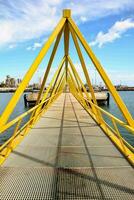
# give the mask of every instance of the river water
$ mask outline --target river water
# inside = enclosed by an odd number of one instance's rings
[[[120,95],[124,101],[133,117],[134,119],[134,91],[122,91],[121,90]],[[117,117],[125,121],[119,110],[114,101],[112,97],[110,95],[110,104],[107,108],[107,106],[102,106],[102,108],[112,113]],[[24,103],[23,94],[22,96],[20,99],[20,100],[16,106],[16,107],[14,111],[9,120],[13,119],[18,116],[24,112],[28,110],[28,108],[25,108]],[[0,115],[1,115],[4,109],[11,98],[13,94],[14,93],[0,93]],[[130,144],[134,146],[134,136],[133,136],[128,132],[124,129],[122,127],[118,126],[119,130],[120,129],[123,136]],[[10,137],[14,127],[12,127],[12,128],[8,130],[8,132],[1,135],[0,136],[0,144],[2,143]],[[109,124],[112,125],[111,121],[108,119],[106,119]],[[28,118],[27,118],[25,119],[24,119],[23,123],[25,123]]]

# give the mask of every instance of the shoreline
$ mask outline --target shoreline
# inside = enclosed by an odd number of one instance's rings
[[[125,89],[116,89],[116,91],[134,91],[134,88],[130,89],[132,88],[127,88]],[[100,90],[103,91],[110,91],[106,89],[104,90]]]
[[[0,93],[12,93],[16,92],[17,88],[0,88]],[[118,91],[134,91],[134,88],[123,88],[121,89],[115,89]],[[37,89],[26,89],[26,91],[25,89],[23,93],[28,92],[38,92],[41,90]],[[99,91],[94,91],[97,92],[110,92],[106,89],[103,89]]]
[[[12,93],[16,92],[17,88],[13,89],[15,88],[9,88],[3,89],[5,88],[0,88],[0,93]],[[28,92],[37,92],[41,90],[38,90],[34,89],[36,90],[30,89],[26,89],[26,91],[25,89],[23,93]]]

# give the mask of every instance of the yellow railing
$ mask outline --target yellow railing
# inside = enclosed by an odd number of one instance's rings
[[[112,114],[106,111],[100,107],[94,104],[95,107],[102,113],[111,119],[112,122],[115,129],[112,128],[105,120],[103,121],[112,131],[116,133],[119,138],[121,138],[122,136],[119,131],[118,127],[117,127],[116,123],[120,125],[130,132],[130,133],[134,135],[134,128],[131,127],[127,124],[121,120],[116,117]],[[124,142],[125,143],[130,147],[132,151],[134,151],[134,147],[133,147],[123,138],[122,139]],[[85,100],[91,104],[93,104],[93,102],[86,99]]]
[[[27,133],[30,127],[31,129],[32,127],[42,114],[47,110],[52,102],[62,93],[60,92],[59,92],[57,93],[49,98],[48,98],[39,104],[35,106],[19,116],[14,119],[3,126],[0,130],[0,134],[6,134],[8,129],[14,126],[15,126],[14,130],[12,132],[12,136],[5,142],[0,146],[0,164],[2,164],[12,150],[20,143],[23,138]],[[21,127],[21,122],[22,124],[23,119],[29,115],[31,114],[32,117]],[[40,112],[36,113],[37,109]]]
[[[86,111],[90,114],[104,131],[117,146],[120,149],[124,156],[126,156],[129,161],[134,165],[134,147],[125,140],[120,132],[119,127],[118,129],[118,124],[122,127],[129,131],[132,136],[134,136],[134,128],[133,128],[127,124],[110,113],[101,108],[97,105],[92,102],[92,100],[88,100],[87,98],[84,98],[85,102],[86,102],[90,105],[89,106],[85,106],[85,104],[83,104],[83,96],[81,96],[81,94],[72,90],[71,92],[75,97],[82,105]],[[97,109],[102,115],[103,114],[108,117],[111,121],[113,125],[113,127],[109,125],[101,114],[102,119],[101,123],[99,123],[96,116],[90,108],[91,108],[91,105]]]
[[[16,124],[15,128],[12,135],[10,139],[3,144],[0,148],[0,165],[9,154],[22,139],[27,132],[30,127],[35,123],[41,114],[44,110],[42,108],[43,104],[46,104],[45,110],[63,90],[66,84],[68,84],[72,93],[82,105],[85,109],[96,121],[104,131],[111,139],[128,159],[132,163],[134,164],[134,149],[123,137],[120,132],[118,128],[118,124],[134,134],[134,122],[133,118],[127,108],[102,66],[84,38],[80,31],[71,17],[71,11],[67,9],[68,10],[63,10],[63,16],[62,18],[40,51],[36,58],[27,72],[18,88],[8,104],[0,117],[0,133],[4,133],[6,131],[11,127]],[[20,116],[8,123],[7,122],[25,89],[28,84],[32,78],[49,49],[54,41],[54,44],[43,78],[40,91],[37,99],[36,106]],[[83,51],[81,51],[81,45],[82,45],[93,64],[95,68],[98,72],[104,82],[116,103],[126,121],[126,123],[120,120],[111,114],[99,107],[96,100],[93,87],[91,83],[90,76],[87,69],[86,64],[84,60]],[[44,94],[44,87],[46,86],[46,82],[60,41],[63,35],[64,37],[64,55],[60,63],[58,68],[53,77],[46,92]],[[90,97],[77,71],[69,54],[69,40],[71,34],[83,72],[86,82],[88,85],[91,95]],[[20,128],[23,118],[31,114],[30,118],[24,126]],[[114,128],[111,127],[105,120],[102,114],[106,115],[107,117],[111,119]],[[46,99],[51,90],[51,95],[50,99]],[[84,96],[81,90],[81,87],[84,92]]]

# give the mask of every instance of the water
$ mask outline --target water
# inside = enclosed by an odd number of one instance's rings
[[[134,91],[122,91],[121,90],[120,95],[124,101],[133,117],[134,119]],[[113,98],[110,95],[110,103],[109,107],[105,106],[102,106],[102,108],[114,114],[114,116],[115,116],[125,121],[123,117],[118,108],[114,102]],[[28,110],[28,108],[25,108],[24,104],[23,95],[22,96],[9,120],[13,119],[18,116],[24,112]],[[13,94],[14,93],[0,93],[0,116],[9,101]],[[134,136],[133,136],[123,128],[119,126],[118,126],[121,131],[121,132],[123,136],[130,144],[134,146]],[[6,134],[1,135],[0,138],[0,143],[3,143],[6,139],[10,137],[14,127],[11,127]],[[22,125],[28,120],[28,117],[26,117],[23,122]],[[109,124],[112,125],[111,121],[108,119],[106,119]]]
[[[9,121],[15,118],[21,114],[27,111],[29,109],[24,106],[24,103],[23,94],[19,101],[14,110],[10,118],[9,117]],[[1,115],[9,101],[13,95],[13,93],[0,93],[0,115]],[[7,130],[6,133],[0,134],[0,144],[1,144],[9,138],[10,138],[11,134],[12,134],[15,127],[13,126]],[[30,116],[26,116],[22,122],[21,125],[22,127],[25,124],[29,117]]]
[[[134,118],[134,91],[120,91],[119,93],[121,97],[125,103],[127,107],[133,118]],[[125,122],[126,122],[123,116],[118,108],[118,107],[112,97],[111,95],[110,98],[110,104],[107,108],[107,106],[102,106],[102,108],[109,112],[118,118]],[[122,126],[118,125],[118,127],[121,133],[126,140],[133,146],[134,146],[134,135],[133,135],[124,128]],[[109,125],[113,127],[114,128],[112,123],[110,119],[108,117],[107,119],[105,118]]]

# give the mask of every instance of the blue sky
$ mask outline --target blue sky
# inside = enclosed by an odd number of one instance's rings
[[[63,8],[68,8],[72,9],[72,17],[76,22],[87,41],[91,46],[96,55],[104,67],[114,84],[118,84],[120,83],[134,86],[134,1],[132,0],[78,0],[71,1],[67,0],[55,0],[51,1],[47,0],[0,0],[0,74],[0,83],[4,78],[8,74],[16,78],[22,78],[32,63],[34,59],[49,36],[49,35],[61,17]],[[33,80],[37,82],[40,76],[42,76],[47,64],[50,53],[50,50],[36,74]],[[70,54],[73,58],[74,63],[76,64],[77,70],[81,73],[79,62],[71,41],[70,48]],[[62,55],[63,48],[61,43],[59,50],[56,54],[60,55],[55,60],[51,74],[52,75]],[[95,73],[91,63],[85,55],[86,63],[91,75],[91,80],[94,80]],[[98,77],[98,84],[100,81]]]

